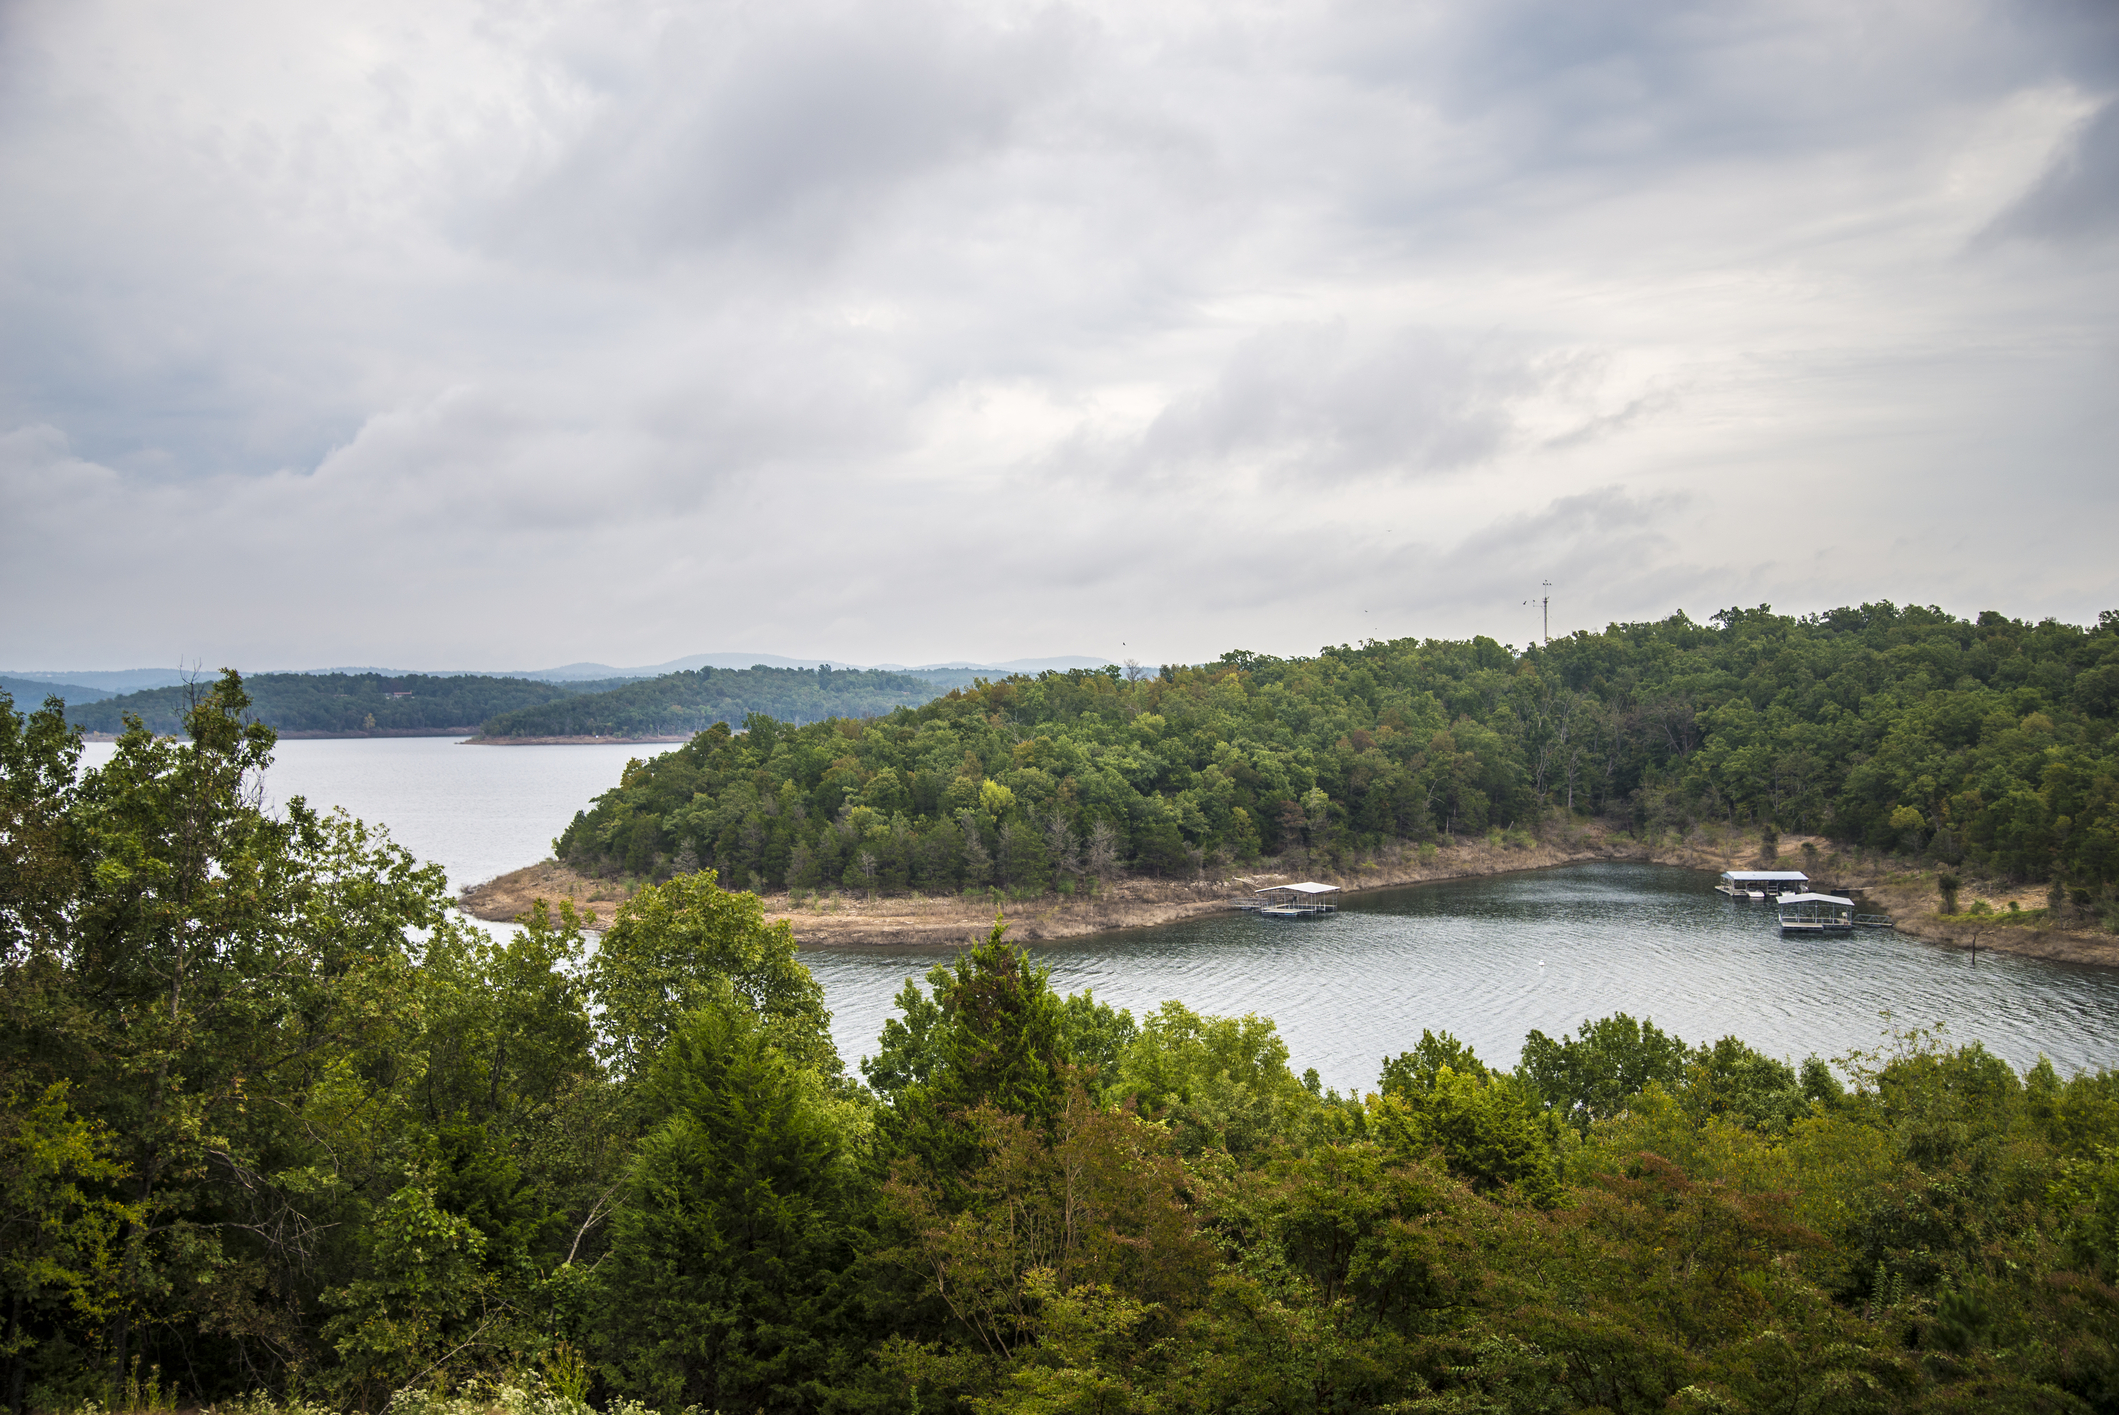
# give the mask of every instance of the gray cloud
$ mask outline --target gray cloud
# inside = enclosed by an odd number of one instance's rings
[[[2085,119],[2034,187],[1999,217],[1984,235],[1987,243],[2009,236],[2056,241],[2110,241],[2119,236],[2119,98],[2114,98]]]
[[[1173,400],[1145,431],[1141,452],[1149,466],[1255,467],[1267,483],[1283,485],[1377,473],[1418,476],[1483,463],[1500,450],[1512,431],[1510,404],[1536,391],[1546,380],[1520,352],[1436,336],[1431,330],[1402,330],[1369,340],[1353,338],[1343,326],[1296,326],[1263,331],[1235,351],[1209,388]]]
[[[594,74],[594,116],[552,163],[496,211],[490,238],[503,250],[526,249],[566,263],[664,255],[737,242],[780,257],[836,248],[895,191],[953,166],[981,158],[1006,140],[1020,112],[1065,75],[1073,45],[1069,16],[1057,8],[1032,11],[1013,22],[929,3],[881,7],[845,3],[806,7],[703,10],[677,16],[627,6],[628,18],[651,31],[652,41],[626,64],[602,63]]]
[[[129,0],[30,0],[0,13],[0,595],[0,667],[205,660],[247,663],[653,661],[732,644],[863,661],[1086,651],[1205,658],[1232,644],[1290,652],[1373,633],[1504,633],[1539,580],[1560,581],[1571,624],[1766,599],[1790,609],[1879,596],[2083,619],[2119,600],[2119,575],[2098,532],[2119,508],[2109,468],[2119,157],[2119,22],[2101,0],[1944,0],[1895,8],[1539,0],[1186,9],[1082,0],[738,3],[674,9],[640,0],[563,0],[540,8],[382,0],[170,12]]]

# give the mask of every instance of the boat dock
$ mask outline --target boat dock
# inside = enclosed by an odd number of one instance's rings
[[[1783,894],[1778,898],[1777,911],[1781,934],[1850,934],[1859,929],[1889,929],[1895,926],[1889,916],[1856,913],[1853,899],[1828,894],[1804,892]]]
[[[1259,890],[1252,898],[1231,900],[1230,907],[1266,918],[1289,920],[1321,917],[1336,913],[1336,906],[1324,897],[1341,892],[1340,887],[1313,882],[1274,886]]]
[[[1762,900],[1787,894],[1808,892],[1810,885],[1809,877],[1801,871],[1732,871],[1723,871],[1716,889],[1734,899]]]

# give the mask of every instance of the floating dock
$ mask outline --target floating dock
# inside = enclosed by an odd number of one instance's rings
[[[1723,871],[1715,888],[1733,899],[1763,900],[1770,897],[1807,892],[1810,887],[1808,876],[1801,871]]]
[[[1853,931],[1854,905],[1852,899],[1826,894],[1805,892],[1780,895],[1778,902],[1779,928],[1784,935],[1794,933],[1845,934]]]
[[[1889,916],[1857,913],[1852,899],[1828,894],[1806,892],[1783,894],[1778,899],[1778,922],[1782,934],[1850,934],[1858,929],[1889,929],[1895,926]]]
[[[1336,912],[1336,905],[1326,900],[1326,896],[1341,892],[1340,887],[1313,882],[1304,882],[1297,884],[1274,886],[1259,890],[1251,899],[1230,900],[1230,907],[1266,918],[1281,920],[1307,919],[1331,915]]]

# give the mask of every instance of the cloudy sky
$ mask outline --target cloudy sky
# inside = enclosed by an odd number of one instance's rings
[[[0,0],[0,667],[627,664],[726,649],[895,662],[1084,653],[1164,661],[1406,635],[1526,637],[1549,579],[1555,631],[1742,603],[1805,611],[1876,597],[2085,622],[2119,603],[2119,14],[2110,0],[1781,0],[1747,5],[1651,0],[1157,0],[494,0]]]

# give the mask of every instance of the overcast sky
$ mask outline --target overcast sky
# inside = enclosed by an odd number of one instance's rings
[[[1779,0],[1751,5],[1562,0],[1395,3],[503,0],[0,0],[0,667],[634,664],[719,649],[900,662],[1078,653],[1183,661],[1400,635],[1529,637],[1541,581],[1553,582],[1553,631],[1764,601],[1793,612],[1879,598],[2089,623],[2119,599],[2119,6],[2108,0]]]

